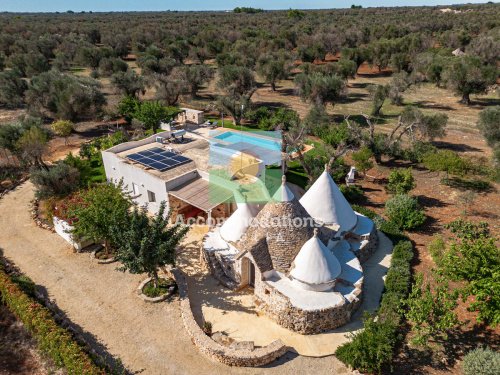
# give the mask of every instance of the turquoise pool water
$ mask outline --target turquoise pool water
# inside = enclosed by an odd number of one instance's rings
[[[238,143],[245,143],[250,144],[261,147],[267,149],[271,151],[281,152],[281,142],[276,140],[268,139],[258,136],[254,136],[250,134],[239,133],[228,131],[214,137],[216,139],[233,144]]]

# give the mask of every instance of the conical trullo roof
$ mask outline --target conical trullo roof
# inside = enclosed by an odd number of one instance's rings
[[[295,197],[293,193],[287,185],[286,182],[286,178],[283,174],[282,179],[282,183],[273,196],[272,199],[277,202],[288,202],[292,201]]]
[[[234,242],[238,241],[248,228],[255,215],[249,204],[245,203],[238,203],[238,207],[234,213],[227,219],[221,227],[220,230],[221,237],[226,241]]]
[[[294,266],[290,273],[291,277],[296,280],[301,288],[322,291],[329,289],[334,285],[336,279],[342,272],[341,266],[338,260],[335,256],[323,243],[318,236],[318,230],[315,228],[314,236],[305,243],[296,257],[294,261]]]
[[[357,217],[353,210],[337,186],[328,172],[325,165],[325,170],[299,201],[302,205],[313,218],[327,225],[340,225],[339,231],[348,231],[354,228],[357,222]]]
[[[241,250],[250,252],[260,271],[264,272],[274,269],[284,273],[288,272],[292,262],[302,246],[313,235],[314,223],[311,217],[286,185],[286,181],[284,179],[282,185],[272,201],[267,203],[257,215],[252,224],[238,242],[237,247]]]

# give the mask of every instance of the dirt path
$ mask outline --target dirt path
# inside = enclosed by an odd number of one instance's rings
[[[33,197],[33,187],[28,181],[0,200],[0,244],[5,256],[11,260],[36,283],[46,288],[48,294],[67,315],[69,319],[107,348],[108,353],[119,357],[129,370],[149,374],[262,374],[263,369],[233,368],[206,360],[193,345],[183,326],[177,302],[148,305],[133,294],[143,276],[119,272],[115,270],[116,265],[98,265],[93,263],[87,254],[74,254],[67,243],[58,236],[35,226],[28,213],[29,202]],[[280,361],[270,365],[266,372],[270,374],[310,373],[319,374],[346,374],[350,372],[332,356],[313,359],[287,353]]]

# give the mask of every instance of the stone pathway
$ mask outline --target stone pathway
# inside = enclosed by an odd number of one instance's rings
[[[297,353],[304,356],[321,357],[333,354],[338,346],[348,341],[346,334],[359,330],[362,326],[363,311],[373,311],[378,307],[380,298],[384,287],[384,277],[390,264],[390,255],[392,251],[392,243],[384,234],[379,233],[379,245],[374,255],[363,265],[365,272],[365,279],[364,300],[362,305],[354,315],[350,323],[342,327],[325,333],[314,335],[302,335],[288,330],[275,323],[268,317],[257,312],[254,303],[253,291],[247,289],[237,292],[232,291],[220,285],[216,279],[211,276],[207,270],[200,269],[199,256],[199,243],[207,229],[197,228],[190,232],[184,252],[180,257],[182,267],[189,275],[188,279],[191,303],[198,322],[205,320],[212,323],[214,332],[219,331],[238,341],[254,341],[255,345],[264,346],[269,344],[276,339],[280,339]]]
[[[29,203],[33,196],[33,188],[29,181],[0,199],[0,248],[6,257],[11,260],[36,283],[46,289],[47,293],[67,315],[70,320],[81,328],[98,345],[102,345],[111,354],[120,358],[129,370],[143,374],[264,374],[346,374],[351,373],[335,357],[309,358],[289,353],[266,368],[231,368],[221,364],[212,362],[201,355],[193,345],[183,326],[177,301],[151,305],[144,302],[135,294],[135,288],[145,276],[125,274],[115,270],[116,264],[98,265],[90,260],[89,254],[75,254],[68,244],[57,235],[37,227],[30,217],[28,210]]]

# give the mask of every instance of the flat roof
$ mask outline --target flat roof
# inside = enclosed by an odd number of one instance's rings
[[[200,110],[193,109],[189,108],[179,108],[183,111],[186,111],[198,113],[204,113],[204,111]]]
[[[194,139],[187,143],[173,144],[174,143],[162,145],[162,144],[155,142],[149,143],[121,151],[115,153],[123,160],[123,162],[138,168],[140,168],[155,176],[167,181],[173,180],[179,176],[197,169],[203,170],[207,170],[208,158],[208,142],[201,139]],[[127,158],[126,156],[156,147],[163,148],[168,151],[168,150],[173,149],[181,155],[191,159],[191,161],[187,163],[162,172],[133,161]]]
[[[207,212],[218,206],[218,205],[227,201],[233,197],[233,193],[229,190],[203,179],[199,177],[170,190],[168,193],[179,199],[206,212]]]

